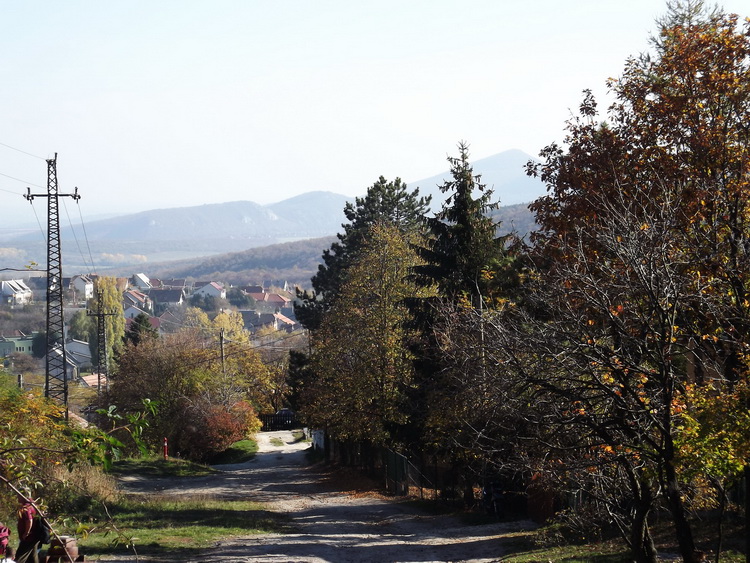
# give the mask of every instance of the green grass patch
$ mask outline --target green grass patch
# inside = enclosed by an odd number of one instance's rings
[[[292,430],[292,435],[294,439],[295,443],[304,442],[312,442],[311,438],[306,437],[305,433],[303,430],[299,429],[294,429],[296,430]]]
[[[193,477],[206,476],[217,472],[209,466],[177,458],[170,458],[165,460],[161,457],[152,457],[148,458],[129,458],[114,462],[110,472],[115,475],[120,475],[137,474],[150,477]]]
[[[270,444],[276,447],[279,447],[284,446],[284,441],[277,437],[274,437],[270,439]]]
[[[261,504],[245,501],[230,501],[201,496],[149,495],[130,495],[107,507],[119,534],[112,531],[104,533],[92,533],[78,542],[82,552],[89,558],[126,553],[128,549],[126,545],[130,539],[139,554],[153,555],[183,553],[181,560],[189,561],[196,550],[205,549],[221,539],[260,533],[281,532],[288,528],[286,520],[265,510]]]
[[[233,443],[227,450],[215,456],[211,461],[212,465],[243,463],[252,459],[258,451],[258,443],[254,440],[244,440]]]

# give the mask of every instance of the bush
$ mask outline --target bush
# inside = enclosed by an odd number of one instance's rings
[[[177,440],[178,451],[190,459],[197,461],[207,461],[220,452],[224,451],[234,443],[256,433],[260,428],[260,422],[253,408],[247,402],[241,401],[230,407],[223,405],[208,405],[202,410],[198,412],[193,408],[186,418],[192,422],[184,426]]]
[[[49,510],[52,514],[77,513],[88,511],[94,504],[102,502],[106,503],[116,501],[120,496],[115,479],[111,476],[106,474],[99,468],[83,463],[68,469],[61,466],[54,466],[49,469],[45,485],[42,492]]]

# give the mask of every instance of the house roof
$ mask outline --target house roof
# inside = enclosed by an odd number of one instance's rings
[[[168,288],[177,289],[186,287],[186,279],[178,279],[172,278],[170,279],[166,279],[160,280],[162,288]]]
[[[223,286],[220,283],[213,281],[207,283],[200,286],[195,286],[197,287],[196,291],[202,291],[211,288],[216,291],[221,293],[225,291]]]
[[[103,374],[92,374],[90,375],[86,375],[81,377],[81,379],[85,385],[89,387],[96,388],[99,386],[100,377],[102,385],[106,386],[106,376]]]
[[[148,295],[154,302],[162,304],[167,303],[181,303],[185,297],[184,291],[181,289],[151,289],[148,294]]]
[[[0,281],[0,292],[4,295],[14,295],[28,293],[32,293],[32,290],[21,280],[7,280],[5,281]]]
[[[26,282],[28,287],[35,289],[41,290],[46,289],[47,285],[47,276],[34,276],[28,278]]]
[[[136,273],[138,274],[133,274],[132,278],[134,282],[147,287],[150,287],[151,284],[149,279],[145,274],[141,273]]]
[[[291,299],[277,293],[269,293],[263,292],[261,293],[248,293],[248,295],[258,302],[263,302],[276,304],[281,305],[291,302]]]
[[[246,286],[243,286],[239,288],[241,290],[246,293],[264,293],[265,290],[264,290],[263,286],[259,285],[250,285]]]
[[[147,303],[149,297],[146,294],[134,289],[130,289],[123,293],[123,300],[128,301],[135,305],[142,305]]]
[[[161,325],[162,319],[159,317],[154,317],[150,316],[148,320],[152,328],[159,330]],[[133,318],[126,318],[124,326],[126,331],[130,330],[132,323],[135,322]]]
[[[260,313],[256,311],[248,310],[237,311],[242,315],[244,325],[249,328],[259,328],[264,326],[273,325],[288,329],[297,325],[297,323],[291,319],[280,313]]]

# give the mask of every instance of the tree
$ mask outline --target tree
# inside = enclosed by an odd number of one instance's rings
[[[408,193],[407,186],[398,178],[390,183],[382,176],[368,190],[365,198],[356,198],[354,204],[348,202],[343,210],[349,223],[342,224],[344,232],[337,235],[339,241],[333,243],[330,248],[323,252],[323,262],[312,279],[313,292],[298,292],[298,301],[295,305],[295,312],[298,319],[305,328],[313,330],[319,326],[323,313],[327,311],[338,296],[348,268],[357,261],[360,252],[367,239],[369,229],[377,223],[388,223],[397,227],[403,234],[422,229],[429,208],[430,197],[419,197],[418,188]]]
[[[615,374],[641,375],[643,388],[629,378],[626,387],[642,402],[611,423],[621,436],[607,435],[606,447],[623,446],[633,434],[651,445],[649,452],[640,452],[657,477],[643,481],[631,477],[630,498],[640,499],[646,512],[650,503],[664,501],[671,512],[684,561],[697,560],[687,509],[689,471],[675,446],[684,436],[688,413],[704,410],[705,401],[718,391],[735,392],[747,379],[748,292],[750,132],[747,127],[750,110],[750,34],[738,28],[736,16],[704,9],[701,1],[672,2],[653,42],[654,52],[628,61],[622,77],[609,83],[616,100],[605,122],[599,121],[594,98],[587,92],[578,115],[567,124],[566,149],[554,144],[542,150],[543,163],[528,168],[549,184],[549,195],[532,204],[541,228],[534,238],[540,278],[553,281],[564,302],[547,293],[537,304],[554,322],[566,314],[569,331],[555,336],[565,342],[567,353],[545,355],[558,370],[558,376],[546,372],[555,384],[537,383],[545,389],[570,401],[587,399],[581,391],[592,388],[576,378],[561,378],[575,369],[597,383],[604,398],[604,380]],[[642,541],[633,536],[633,550],[642,561],[651,557],[643,515],[632,522]],[[617,367],[589,351],[602,343],[624,367]],[[664,238],[649,241],[653,248],[634,242],[659,232]],[[591,322],[591,329],[569,330],[577,322]],[[593,405],[583,403],[584,420],[590,420]],[[593,367],[607,365],[607,377]],[[636,247],[640,255],[624,255]],[[621,281],[636,283],[627,289]]]
[[[125,332],[124,337],[126,344],[129,343],[136,347],[143,339],[151,338],[158,338],[159,334],[157,330],[151,324],[149,315],[145,313],[140,313],[134,317],[129,327]]]
[[[145,436],[153,442],[166,436],[183,454],[199,460],[204,460],[225,448],[232,442],[249,435],[259,428],[257,417],[250,403],[254,398],[246,383],[256,370],[262,371],[264,367],[252,349],[232,350],[224,370],[217,343],[198,329],[187,329],[158,339],[144,339],[136,346],[128,344],[121,356],[117,372],[113,378],[109,396],[105,400],[126,414],[140,411],[144,398],[159,404],[158,412],[151,426],[145,430]],[[217,428],[209,428],[215,422]]]
[[[215,332],[219,332],[223,331],[224,338],[236,343],[249,343],[249,334],[244,325],[244,321],[242,315],[235,311],[223,310],[215,316],[212,322],[212,327]]]
[[[408,312],[403,302],[408,297],[424,296],[425,292],[406,279],[417,258],[412,248],[412,239],[403,235],[397,226],[389,223],[376,223],[371,228],[358,254],[358,260],[348,267],[346,280],[340,288],[340,295],[326,314],[320,327],[315,333],[312,365],[316,378],[306,389],[303,413],[312,424],[326,428],[335,437],[345,440],[364,441],[393,447],[402,441],[399,430],[409,419],[408,390],[413,384],[412,356],[407,345],[412,336],[407,326]]]
[[[237,287],[232,287],[227,292],[227,301],[233,306],[239,309],[252,309],[255,305],[255,300]]]
[[[512,420],[517,432],[514,448],[526,471],[540,473],[560,488],[582,490],[604,508],[609,519],[620,526],[638,561],[655,561],[656,554],[649,530],[648,516],[660,500],[665,500],[674,518],[679,538],[689,530],[685,505],[669,497],[676,493],[682,495],[676,439],[681,410],[677,408],[687,379],[695,328],[686,313],[697,303],[706,302],[692,276],[685,275],[687,257],[675,199],[665,194],[657,214],[650,202],[642,205],[643,195],[631,190],[627,195],[590,194],[590,203],[599,210],[600,221],[593,225],[578,225],[573,244],[557,241],[554,255],[561,256],[553,265],[528,278],[524,306],[515,306],[487,319],[481,330],[488,343],[483,352],[499,367],[490,381],[497,412],[493,424],[506,425]],[[499,435],[487,425],[480,427],[482,436]],[[714,371],[718,364],[703,360],[702,369]],[[579,241],[590,241],[595,251]]]
[[[458,146],[460,156],[448,158],[451,168],[451,179],[444,182],[440,188],[447,196],[441,211],[433,218],[428,219],[428,225],[431,236],[427,240],[427,244],[418,250],[425,263],[415,268],[417,278],[425,287],[436,283],[440,296],[454,302],[464,299],[472,306],[479,307],[483,296],[486,292],[486,278],[483,274],[505,254],[505,238],[497,238],[497,226],[489,215],[490,211],[497,208],[498,204],[491,202],[492,192],[482,183],[480,175],[474,175],[469,159],[468,145],[462,141]]]
[[[68,324],[68,333],[71,338],[83,341],[87,341],[92,329],[92,324],[96,323],[87,313],[85,310],[78,310],[71,317]]]
[[[437,331],[440,314],[461,314],[461,309],[482,311],[501,302],[504,291],[500,289],[513,267],[514,261],[507,247],[509,237],[497,237],[497,226],[489,213],[498,205],[491,202],[492,193],[472,171],[467,143],[460,142],[458,157],[448,157],[452,175],[440,188],[447,195],[441,211],[428,221],[429,235],[417,249],[422,262],[411,270],[413,278],[420,286],[437,288],[429,298],[410,299],[409,305],[421,338],[415,348],[418,383],[412,393],[411,399],[419,416],[414,417],[416,435],[437,452],[466,469],[471,456],[470,447],[457,447],[456,434],[466,430],[461,422],[466,407],[462,389],[456,387],[456,382],[449,369],[450,359],[444,356],[445,336]],[[479,379],[483,374],[471,370],[466,376]]]
[[[103,276],[96,279],[95,286],[95,297],[89,300],[87,309],[95,313],[100,311],[106,314],[104,319],[107,347],[107,355],[110,360],[116,360],[123,347],[124,333],[124,318],[122,304],[122,296],[117,287],[117,278]],[[97,323],[92,322],[88,340],[93,362],[97,365],[100,361],[99,356]]]

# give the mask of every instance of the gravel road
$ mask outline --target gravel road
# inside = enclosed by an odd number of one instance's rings
[[[502,560],[506,534],[533,527],[530,522],[499,523],[477,526],[468,526],[449,516],[424,513],[407,503],[374,495],[351,494],[325,476],[325,471],[307,464],[305,453],[310,444],[295,441],[290,431],[259,433],[259,453],[248,463],[220,466],[221,474],[178,481],[125,479],[122,486],[133,492],[155,492],[178,495],[202,493],[230,498],[244,498],[266,503],[269,509],[289,516],[291,533],[254,535],[223,540],[191,560],[202,563],[231,562],[491,562]],[[178,559],[140,557],[142,563],[173,563]],[[134,557],[107,560],[111,563],[133,563]]]

